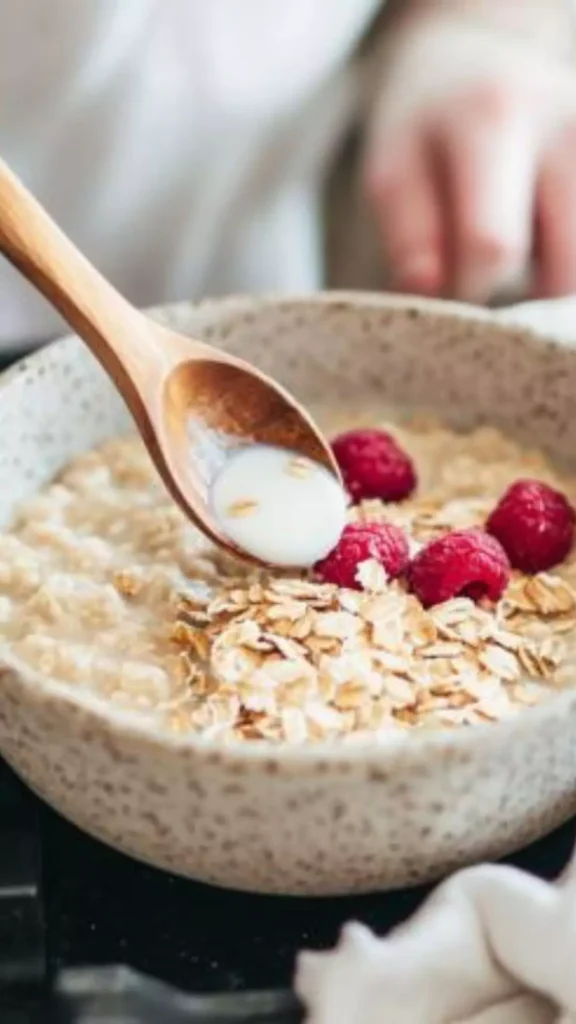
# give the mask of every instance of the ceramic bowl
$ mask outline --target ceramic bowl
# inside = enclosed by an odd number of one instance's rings
[[[264,892],[299,894],[340,894],[403,886],[436,877],[464,863],[501,855],[538,837],[568,817],[576,805],[576,687],[505,722],[457,731],[391,736],[388,743],[353,747],[323,744],[302,749],[254,744],[222,749],[213,741],[162,734],[110,704],[23,669],[0,652],[0,752],[33,789],[78,826],[122,851],[167,870],[220,885]],[[167,323],[244,356],[276,376],[306,403],[364,401],[434,411],[458,429],[491,422],[525,442],[536,442],[563,461],[576,454],[576,350],[500,322],[497,317],[449,304],[411,301],[357,294],[333,294],[298,300],[234,299],[197,306],[183,305],[155,312]],[[68,336],[18,365],[0,382],[0,527],[9,523],[16,506],[48,481],[75,455],[126,429],[129,422],[121,402],[101,370],[78,340]]]

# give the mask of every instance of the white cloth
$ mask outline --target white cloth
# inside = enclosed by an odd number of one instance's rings
[[[348,925],[334,952],[301,954],[295,985],[307,1008],[306,1024],[576,1024],[576,852],[570,865],[554,886],[506,865],[486,865],[463,870],[441,885],[410,921],[381,941],[362,925]]]
[[[350,99],[345,62],[379,5],[377,0],[19,0],[0,4],[0,155],[19,173],[73,239],[133,302],[143,304],[236,291],[311,289],[319,284],[321,263],[317,210],[319,187],[325,161],[346,117]],[[0,266],[0,348],[41,339],[58,330],[61,324],[3,262]]]

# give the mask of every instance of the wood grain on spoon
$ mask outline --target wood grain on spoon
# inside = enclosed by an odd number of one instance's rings
[[[122,394],[166,487],[185,513],[217,544],[250,561],[258,561],[235,547],[222,533],[208,506],[208,487],[213,476],[226,456],[226,449],[245,440],[287,447],[324,465],[338,476],[338,469],[326,441],[306,411],[282,387],[250,365],[203,342],[174,332],[155,322],[131,305],[81,254],[19,180],[0,161],[0,251],[36,287],[91,349]]]

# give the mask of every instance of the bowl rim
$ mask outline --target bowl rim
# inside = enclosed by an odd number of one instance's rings
[[[180,734],[164,728],[136,712],[116,706],[85,688],[75,689],[24,664],[18,657],[0,650],[0,681],[8,673],[14,676],[19,687],[38,703],[52,702],[85,716],[119,740],[144,743],[163,752],[188,753],[242,767],[263,763],[302,768],[321,761],[330,766],[353,765],[385,767],[396,760],[398,753],[408,751],[411,758],[426,757],[433,751],[444,757],[457,757],[476,743],[487,749],[492,743],[499,746],[521,729],[540,730],[547,719],[553,720],[576,704],[576,688],[568,688],[552,695],[541,704],[494,723],[479,723],[468,729],[398,730],[378,739],[369,735],[360,742],[347,743],[340,740],[321,740],[299,745],[268,740],[223,742],[194,732]],[[503,331],[540,345],[564,350],[569,347],[566,342],[500,313],[458,302],[407,295],[353,291],[327,291],[307,294],[233,295],[199,302],[185,301],[147,307],[144,312],[160,320],[172,319],[191,311],[210,320],[262,309],[309,306],[336,308],[413,310],[449,320],[458,319],[484,324],[492,323]],[[83,343],[74,333],[66,333],[31,353],[27,353],[0,376],[0,395],[48,359],[60,359]]]

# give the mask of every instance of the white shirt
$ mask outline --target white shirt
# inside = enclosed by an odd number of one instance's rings
[[[350,95],[341,69],[379,5],[378,0],[21,0],[0,4],[0,153],[87,255],[133,301],[139,305],[239,291],[311,289],[320,283],[321,266],[317,210],[319,185],[326,159],[344,123]],[[0,348],[23,346],[56,334],[62,323],[6,263],[0,262]]]

